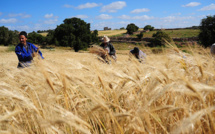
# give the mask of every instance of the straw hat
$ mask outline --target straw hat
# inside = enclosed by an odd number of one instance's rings
[[[106,36],[105,35],[102,39],[104,43],[106,43],[110,41],[110,39]]]

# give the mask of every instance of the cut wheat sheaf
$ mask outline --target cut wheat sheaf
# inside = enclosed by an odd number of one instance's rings
[[[61,134],[68,133],[106,133],[110,133],[114,134],[123,133],[198,133],[215,133],[215,85],[214,87],[215,79],[215,62],[208,49],[198,47],[194,48],[187,48],[192,53],[185,53],[174,46],[171,46],[159,54],[153,54],[151,49],[146,48],[142,51],[146,52],[147,58],[145,63],[139,63],[135,58],[129,59],[129,50],[122,54],[118,54],[118,59],[116,63],[112,64],[104,64],[97,59],[99,54],[104,54],[102,49],[98,47],[91,48],[88,53],[79,53],[63,50],[47,51],[49,50],[41,50],[46,58],[43,60],[35,59],[34,65],[28,68],[20,69],[16,68],[18,60],[14,52],[4,52],[0,53],[0,110],[0,133],[42,133],[57,133]]]

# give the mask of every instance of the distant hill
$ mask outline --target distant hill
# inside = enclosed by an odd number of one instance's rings
[[[175,28],[173,29],[162,29],[165,32],[171,37],[174,38],[182,38],[193,37],[197,37],[199,34],[200,30],[197,28]],[[116,37],[129,36],[126,34],[127,30],[101,30],[103,31],[98,31],[98,36],[101,36],[106,35],[110,37]],[[144,33],[143,37],[152,37],[154,33],[155,33],[159,30],[161,29],[156,29],[155,30],[147,32]],[[133,34],[135,35],[128,35],[131,37],[136,37],[137,34]],[[139,29],[140,32],[143,29]]]

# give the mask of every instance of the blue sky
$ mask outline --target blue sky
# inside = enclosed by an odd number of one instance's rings
[[[215,0],[126,0],[122,1],[110,0],[108,1],[96,0],[31,0],[27,1],[11,0],[0,0],[0,26],[4,26],[9,28],[11,30],[25,31],[30,32],[34,31],[41,30],[55,29],[58,25],[62,24],[64,19],[69,18],[76,17],[80,18],[91,25],[91,30],[103,30],[104,27],[109,27],[113,29],[118,29],[122,27],[126,27],[128,24],[133,23],[142,28],[146,25],[151,25],[156,28],[181,28],[193,26],[198,26],[203,18],[210,15],[215,15]]]

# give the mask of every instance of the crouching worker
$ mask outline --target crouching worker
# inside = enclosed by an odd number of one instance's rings
[[[20,43],[16,46],[15,51],[16,54],[18,58],[19,62],[17,67],[20,68],[22,68],[30,66],[30,63],[31,65],[33,59],[37,54],[37,52],[39,56],[43,59],[45,58],[42,55],[41,51],[36,46],[31,43],[27,42],[27,33],[25,31],[21,31],[19,35],[19,39]]]
[[[134,57],[136,58],[140,61],[138,62],[144,62],[145,58],[146,58],[146,54],[140,50],[139,49],[138,47],[134,47],[134,49],[130,50],[130,55],[136,56]]]
[[[213,57],[214,55],[215,57],[215,43],[211,45],[211,50],[210,50]]]
[[[110,39],[106,36],[104,36],[102,40],[103,41],[101,45],[99,46],[101,47],[105,50],[108,55],[116,61],[117,60],[116,53],[114,46],[110,43]],[[105,60],[106,57],[101,57]],[[106,54],[105,56],[107,56]]]

